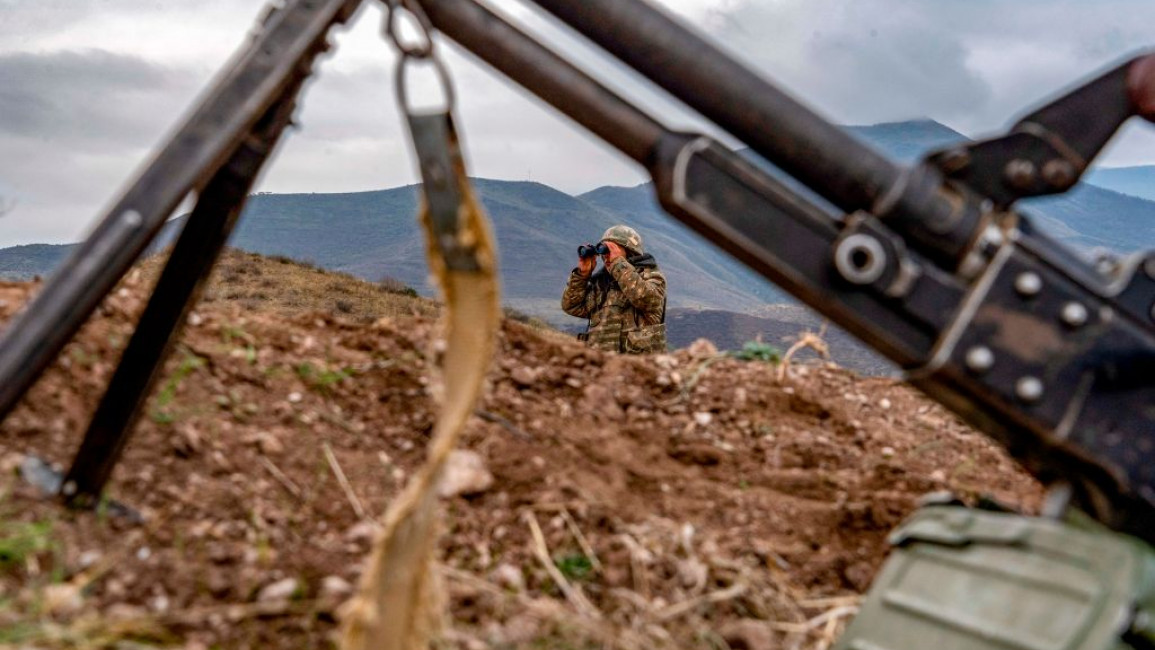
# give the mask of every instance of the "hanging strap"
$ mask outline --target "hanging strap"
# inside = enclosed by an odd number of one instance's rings
[[[400,101],[408,122],[423,181],[423,199],[419,218],[426,237],[428,262],[445,300],[442,322],[447,348],[442,360],[443,398],[425,462],[388,509],[357,593],[344,609],[342,645],[343,650],[425,650],[438,632],[442,609],[434,566],[439,513],[437,487],[449,456],[477,402],[496,341],[500,312],[495,245],[489,220],[482,211],[467,177],[452,116],[452,95],[446,70],[434,53],[427,33],[425,42],[417,46],[398,46],[403,52],[397,75]],[[441,112],[415,115],[408,104],[404,86],[406,67],[419,58],[432,62],[445,85],[448,106]],[[399,6],[392,4],[388,32],[394,35]],[[420,5],[405,3],[405,9],[417,14]]]

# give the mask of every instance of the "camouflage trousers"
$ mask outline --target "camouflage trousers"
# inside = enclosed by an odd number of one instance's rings
[[[641,326],[627,329],[623,328],[621,322],[596,326],[586,333],[579,335],[579,340],[583,340],[592,348],[628,354],[638,354],[661,353],[667,351],[666,325],[662,323]]]

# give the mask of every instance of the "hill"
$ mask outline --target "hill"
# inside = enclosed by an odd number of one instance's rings
[[[1148,200],[1155,201],[1155,165],[1143,166],[1104,168],[1093,169],[1087,176],[1087,182],[1124,194]]]
[[[506,322],[476,418],[470,420],[462,445],[478,454],[490,484],[444,499],[447,515],[438,555],[452,630],[444,648],[651,648],[750,647],[751,639],[770,639],[771,647],[811,647],[839,629],[886,554],[886,534],[927,492],[948,489],[972,502],[985,493],[1033,512],[1041,491],[998,447],[904,385],[823,365],[793,365],[779,383],[773,365],[689,353],[641,358],[608,355],[515,322]],[[423,459],[437,403],[431,369],[437,329],[422,298],[369,289],[361,280],[250,255],[229,254],[181,339],[111,482],[108,496],[142,510],[147,520],[139,526],[113,515],[69,512],[34,492],[14,472],[33,456],[66,466],[142,305],[154,265],[130,274],[0,429],[0,643],[36,648],[119,647],[327,648],[339,607],[357,581],[379,515]],[[393,315],[377,319],[327,308],[338,284]],[[0,283],[0,327],[36,287],[31,284]],[[591,610],[570,605],[545,567],[563,576],[590,601]],[[541,522],[542,539],[536,542],[529,521]]]
[[[657,204],[651,185],[600,188],[575,197],[538,183],[476,179],[476,188],[494,222],[500,247],[504,300],[510,307],[563,327],[577,323],[560,312],[557,302],[574,259],[576,244],[596,239],[607,226],[623,222],[636,226],[645,236],[648,250],[657,256],[670,283],[670,308],[774,318],[772,305],[789,302],[781,291],[666,215]],[[416,185],[386,190],[339,194],[261,194],[252,197],[230,245],[262,254],[285,256],[373,281],[388,277],[431,296],[419,233],[414,222],[417,200]],[[1095,248],[1126,251],[1155,246],[1155,203],[1085,184],[1068,195],[1025,203],[1043,227],[1061,240],[1084,251]],[[909,162],[929,150],[966,139],[962,134],[934,121],[924,120],[849,128],[857,136],[899,159]],[[23,278],[50,273],[69,247],[34,245],[0,250],[0,277]],[[170,243],[182,220],[171,221],[158,245]]]
[[[12,280],[27,279],[37,276],[47,275],[61,263],[72,249],[74,245],[29,244],[0,249],[0,280]]]

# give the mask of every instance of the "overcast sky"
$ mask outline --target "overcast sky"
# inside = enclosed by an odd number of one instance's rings
[[[1078,79],[1155,43],[1155,1],[1142,0],[662,0],[664,4],[832,120],[849,125],[930,117],[973,137],[1006,127],[1026,108]],[[0,222],[0,246],[79,239],[244,38],[266,0],[0,0],[0,206],[9,208]],[[379,35],[382,16],[376,2],[369,2],[353,23],[336,37],[337,46],[307,89],[294,130],[261,180],[259,190],[278,192],[337,192],[386,188],[415,182],[413,168],[391,92],[393,53]],[[606,184],[633,185],[645,179],[634,165],[459,50],[447,48],[459,96],[459,116],[473,175],[494,178],[539,181],[575,194]],[[508,0],[493,3],[580,60],[583,66],[610,75],[610,84],[641,100],[674,125],[696,126],[695,118],[525,6]],[[1134,125],[1126,130],[1101,162],[1110,165],[1155,163],[1155,128]]]

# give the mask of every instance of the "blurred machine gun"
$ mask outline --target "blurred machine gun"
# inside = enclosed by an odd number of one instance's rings
[[[406,14],[426,34],[440,31],[649,170],[662,206],[674,216],[904,368],[911,383],[999,441],[1053,492],[1058,512],[1070,504],[1110,528],[1155,544],[1155,252],[1099,263],[1084,261],[1040,232],[1015,201],[1070,190],[1120,126],[1135,115],[1155,122],[1155,55],[1136,58],[1100,75],[1021,119],[1005,136],[937,151],[913,167],[900,166],[860,143],[644,0],[530,0],[713,122],[829,203],[817,202],[708,136],[675,132],[475,0],[389,0],[391,31],[397,16]],[[249,187],[291,116],[295,98],[331,28],[347,19],[363,0],[291,0],[269,11],[260,28],[198,107],[0,340],[0,415],[6,415],[145,248],[184,197],[195,191],[198,201],[61,490],[73,502],[99,495],[172,337],[243,207]],[[402,60],[428,58],[431,41],[411,45]]]

